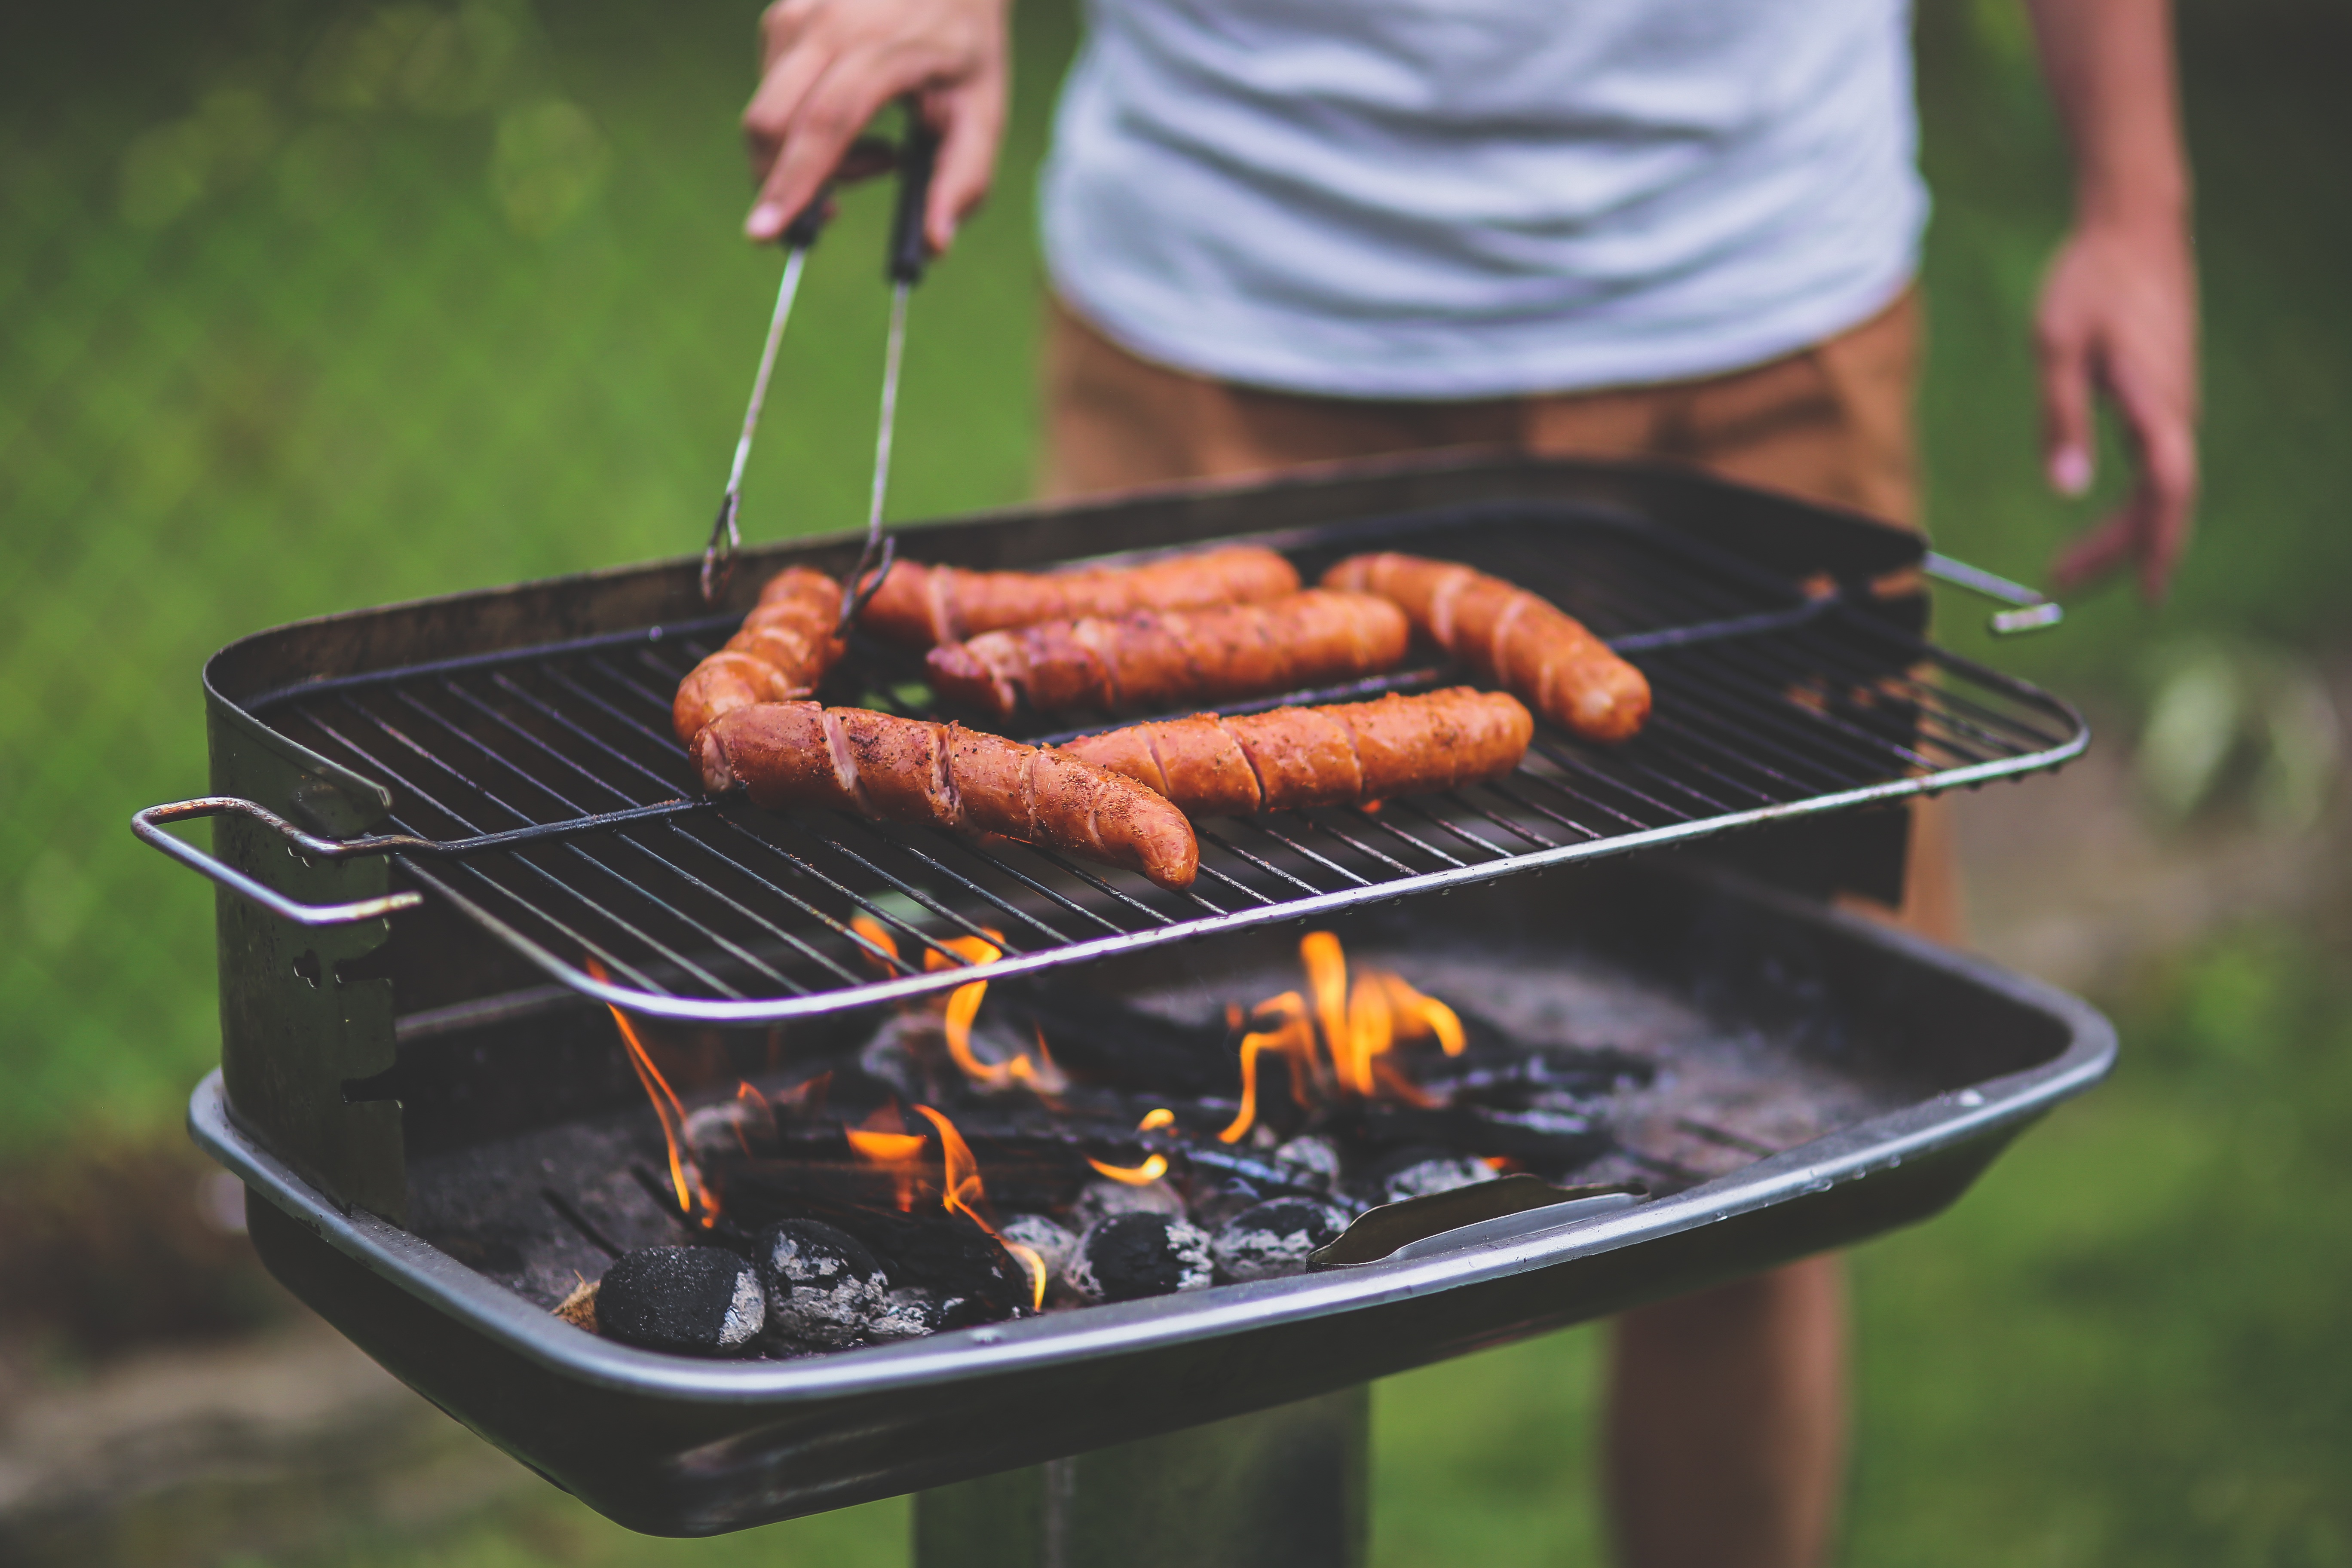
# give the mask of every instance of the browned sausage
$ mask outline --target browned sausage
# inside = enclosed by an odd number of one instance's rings
[[[1187,888],[1197,874],[1198,843],[1182,812],[1151,789],[1060,752],[1034,748],[981,731],[866,710],[794,701],[739,707],[711,721],[693,741],[693,760],[706,788],[716,795],[743,784],[752,803],[764,808],[818,807],[851,812],[878,819],[997,834],[1139,872],[1163,888]]]
[[[1412,632],[1407,617],[1393,603],[1375,595],[1311,590],[1270,602],[1198,611],[1143,611],[1114,620],[1091,618],[992,632],[934,647],[926,658],[936,689],[955,700],[1007,718],[1023,707],[1043,712],[1081,708],[1131,711],[1247,698],[1325,681],[1364,677],[1391,668],[1404,656]]]
[[[1456,787],[1503,776],[1517,765],[1532,738],[1533,718],[1517,699],[1464,687],[1412,697],[1391,694],[1370,702],[1276,710],[1264,714],[1223,719],[1213,714],[1131,726],[1069,742],[1062,752],[1146,784],[1192,815],[1234,815],[1318,805],[1351,805]]]
[[[1646,679],[1577,621],[1536,595],[1463,565],[1394,552],[1348,557],[1325,574],[1324,585],[1380,594],[1400,605],[1420,630],[1484,677],[1506,687],[1569,731],[1588,740],[1612,743],[1633,736],[1647,718],[1653,697]]]
[[[777,574],[764,585],[759,604],[722,650],[701,661],[681,682],[673,704],[673,729],[681,743],[690,745],[699,731],[721,714],[750,703],[788,700],[809,696],[845,647],[835,634],[841,608],[841,590],[829,576],[797,565]]]
[[[1096,568],[1049,574],[970,571],[899,560],[859,616],[860,627],[888,640],[914,647],[927,647],[994,630],[1085,617],[1108,617],[1148,609],[1188,609],[1277,598],[1299,591],[1299,578],[1288,562],[1272,551],[1253,547],[1227,547],[1120,568]]]

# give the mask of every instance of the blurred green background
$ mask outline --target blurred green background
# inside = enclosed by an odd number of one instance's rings
[[[754,5],[502,0],[369,6],[226,0],[206,6],[16,7],[0,48],[0,1176],[89,1140],[169,1140],[189,1086],[215,1058],[210,894],[124,831],[131,809],[204,788],[198,665],[226,640],[298,617],[697,548],[722,478],[779,264],[735,237],[747,193],[734,119],[751,79]],[[2109,994],[2133,1049],[2116,1082],[2032,1136],[1950,1217],[1859,1254],[1861,1415],[1850,1562],[2352,1562],[2352,1376],[2339,1326],[2352,1294],[2352,971],[2341,899],[2205,939]],[[2200,647],[2324,662],[2346,652],[2352,483],[2352,210],[2341,197],[2352,140],[2352,11],[2342,5],[2197,1],[2181,20],[2208,323],[2208,489],[2201,533],[2173,603],[2155,612],[2114,591],[2074,608],[2066,633],[1990,649],[1966,601],[1948,607],[1948,641],[2093,699],[2136,728],[2161,659]],[[2063,160],[2016,0],[1925,0],[1919,26],[1926,159],[1938,205],[1927,262],[1932,358],[1923,401],[1933,525],[1944,549],[2028,580],[2094,506],[2054,501],[2038,481],[2027,317],[2067,203]],[[1600,1556],[1587,1429],[1599,1341],[1580,1331],[1394,1381],[1381,1389],[1379,1555],[1383,1563],[1594,1562]],[[1031,181],[1076,21],[1054,0],[1019,7],[1016,109],[997,196],[915,298],[891,516],[909,520],[1021,500],[1030,480],[1040,299]],[[812,262],[745,493],[754,539],[858,522],[884,326],[879,194],[856,193]],[[341,1541],[321,1560],[392,1563],[899,1562],[900,1503],[688,1546],[632,1538],[546,1492],[427,1534]]]

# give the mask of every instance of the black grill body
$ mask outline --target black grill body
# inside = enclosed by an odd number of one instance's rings
[[[1478,883],[1487,879],[1832,813],[2055,764],[2087,739],[2065,705],[1919,642],[1924,598],[1887,581],[1918,563],[1918,539],[1866,520],[1656,467],[1517,461],[1412,465],[982,517],[912,531],[908,553],[974,567],[1040,566],[1118,542],[1137,551],[1242,537],[1284,547],[1310,576],[1349,551],[1394,547],[1458,558],[1548,592],[1643,665],[1659,692],[1651,727],[1625,748],[1589,748],[1548,727],[1512,779],[1387,808],[1203,823],[1202,879],[1181,895],[1047,853],[813,813],[783,816],[698,799],[666,720],[677,677],[725,635],[765,575],[790,561],[845,570],[848,541],[781,547],[747,556],[724,614],[700,604],[691,560],[457,596],[278,628],[225,648],[206,668],[215,795],[247,798],[331,838],[400,835],[400,854],[312,858],[252,819],[222,818],[215,844],[227,864],[305,903],[337,902],[421,888],[426,908],[351,926],[299,928],[227,894],[220,905],[225,1071],[232,1100],[306,1176],[340,1199],[398,1219],[405,1206],[397,1100],[363,1086],[395,1067],[397,1039],[478,1023],[570,990],[656,1016],[728,1026],[788,1023],[955,985],[962,960],[933,971],[919,960],[956,936],[994,932],[1007,976]],[[1794,858],[1884,899],[1899,886],[1899,816],[1864,812]],[[920,711],[919,665],[861,646],[823,693],[830,700]],[[849,922],[862,916],[895,932],[889,973]],[[1427,685],[1450,677],[1430,669],[1367,685]]]
[[[1003,1323],[889,1347],[780,1363],[708,1363],[648,1352],[583,1333],[420,1238],[363,1211],[344,1212],[242,1124],[215,1075],[191,1107],[194,1135],[248,1184],[251,1233],[271,1271],[360,1346],[461,1422],[614,1519],[652,1533],[705,1534],[885,1497],[1284,1404],[1727,1279],[1927,1217],[1953,1201],[2021,1129],[2107,1071],[2115,1046],[2106,1022],[2074,999],[1882,925],[1717,875],[1684,874],[1642,858],[1521,878],[1324,921],[1369,963],[1422,958],[1450,944],[1505,957],[1534,978],[1572,963],[1584,980],[1698,999],[1723,1040],[1777,1042],[1845,1083],[1869,1083],[1894,1109],[1633,1208],[1562,1226],[1532,1213],[1524,1231],[1416,1258]],[[509,1026],[444,1039],[441,1075],[414,1084],[414,1119],[438,1138],[482,1136],[549,1107],[541,1094],[498,1109],[499,1086],[545,1084],[544,1066]],[[1182,964],[1202,984],[1264,967],[1263,938],[1235,931],[1187,948]],[[1086,978],[1115,992],[1169,984],[1168,954],[1149,951],[1103,961]]]

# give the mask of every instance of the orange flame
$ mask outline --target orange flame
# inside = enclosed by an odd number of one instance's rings
[[[715,1225],[719,1205],[703,1182],[699,1169],[687,1153],[683,1134],[685,1115],[681,1103],[650,1057],[628,1017],[615,1005],[609,1005],[633,1066],[660,1122],[667,1145],[669,1170],[682,1215],[695,1215],[699,1204],[698,1223],[707,1228]],[[585,962],[590,974],[602,984],[609,981],[606,970],[591,955]]]
[[[921,1133],[908,1133],[894,1101],[874,1110],[860,1127],[843,1130],[854,1151],[867,1161],[891,1168],[897,1205],[901,1212],[912,1212],[916,1192],[917,1177],[914,1163],[920,1155],[927,1138]]]
[[[986,1201],[978,1164],[967,1143],[946,1116],[928,1105],[918,1104],[914,1110],[931,1122],[940,1140],[943,1152],[943,1206],[950,1212],[963,1215],[1015,1258],[1031,1278],[1034,1310],[1042,1310],[1047,1281],[1044,1258],[1032,1247],[1006,1240],[973,1205]]]
[[[983,1088],[994,1089],[1019,1083],[1049,1100],[1066,1087],[1066,1080],[1052,1061],[1041,1032],[1035,1058],[1024,1051],[1005,1063],[984,1063],[971,1051],[971,1033],[988,988],[986,980],[975,980],[957,987],[950,995],[942,1019],[946,1043],[951,1058],[969,1079]],[[982,927],[990,941],[971,935],[944,941],[938,945],[959,954],[975,967],[991,963],[1002,958],[1002,932]],[[925,952],[925,968],[931,973],[954,966],[954,961],[935,948]]]
[[[1159,1180],[1169,1170],[1169,1163],[1163,1155],[1153,1152],[1139,1166],[1119,1167],[1088,1157],[1087,1163],[1099,1173],[1114,1181],[1131,1185],[1144,1185]]]
[[[1149,1131],[1173,1125],[1176,1120],[1173,1110],[1164,1106],[1149,1111],[1138,1123],[1138,1131]]]
[[[848,923],[851,930],[880,952],[868,952],[864,955],[869,963],[887,977],[895,973],[892,961],[899,958],[899,950],[896,942],[887,931],[877,921],[868,915],[859,914],[852,917]]]
[[[1244,1136],[1257,1119],[1257,1061],[1265,1049],[1279,1049],[1288,1058],[1294,1097],[1302,1108],[1311,1108],[1318,1093],[1328,1088],[1354,1097],[1391,1099],[1423,1106],[1436,1103],[1387,1057],[1397,1043],[1434,1038],[1447,1055],[1459,1055],[1466,1047],[1465,1034],[1454,1010],[1391,972],[1367,968],[1349,980],[1344,950],[1335,933],[1316,931],[1300,940],[1299,953],[1312,1005],[1297,992],[1285,992],[1258,1005],[1253,1018],[1276,1026],[1246,1034],[1240,1044],[1241,1099],[1235,1120],[1216,1135],[1229,1144]],[[1228,1027],[1239,1027],[1239,1009],[1228,1006]],[[1328,1056],[1329,1079],[1318,1048],[1318,1026],[1322,1051]]]

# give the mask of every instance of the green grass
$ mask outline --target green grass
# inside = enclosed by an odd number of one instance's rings
[[[208,893],[130,839],[131,810],[204,788],[196,668],[213,647],[288,618],[692,549],[714,504],[778,265],[733,237],[745,199],[734,128],[756,6],[581,4],[321,12],[245,0],[208,7],[48,8],[20,21],[0,74],[0,1154],[19,1157],[95,1120],[163,1131],[215,1051]],[[2352,1556],[2352,1382],[2343,1344],[2352,1059],[2342,931],[2258,928],[2154,976],[2123,1011],[2131,1049],[2116,1082],[2030,1135],[1951,1215],[1857,1254],[1861,1404],[1850,1562],[2330,1563]],[[2335,512],[2350,492],[2352,216],[2339,199],[2352,103],[2335,80],[2352,33],[2339,9],[2200,0],[2183,25],[2210,331],[2205,531],[2172,605],[2153,613],[2112,592],[1999,661],[2062,682],[2116,686],[2149,641],[2207,629],[2339,645],[2352,538]],[[2038,480],[2026,313],[2065,203],[2054,134],[2008,0],[1929,0],[1922,20],[1927,165],[1940,203],[1927,266],[1932,342],[1924,407],[1932,519],[1947,549],[2029,579],[2090,509],[2052,500]],[[1588,1430],[1598,1341],[1579,1331],[1394,1380],[1381,1390],[1379,1556],[1387,1564],[1586,1563],[1599,1550]],[[1029,184],[1071,21],[1043,4],[1024,8],[1017,116],[999,199],[917,297],[892,515],[911,519],[1019,499],[1029,484],[1038,293]],[[883,325],[879,200],[862,193],[816,255],[745,498],[753,537],[849,526],[859,518]],[[699,1544],[631,1537],[550,1492],[427,1541],[356,1542],[331,1558],[359,1565],[898,1562],[904,1505],[887,1504]],[[1980,653],[1974,605],[1957,601],[1947,635]]]

